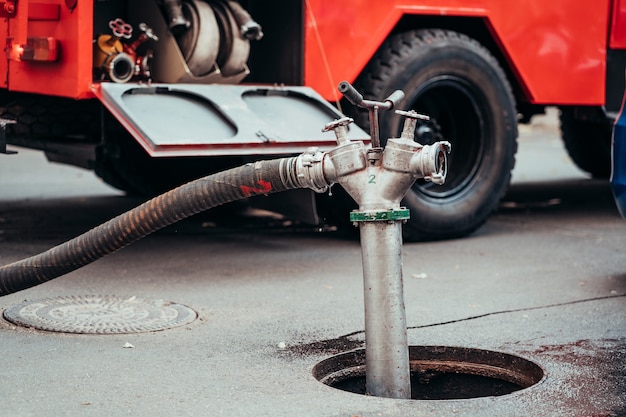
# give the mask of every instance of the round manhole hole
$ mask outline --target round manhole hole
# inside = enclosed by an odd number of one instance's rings
[[[467,348],[432,346],[409,346],[409,355],[411,374],[411,391],[413,400],[441,400],[464,399],[504,395],[527,388],[541,381],[544,374],[541,367],[523,358],[513,355],[499,352]],[[366,394],[365,361],[365,349],[360,349],[331,357],[316,364],[313,370],[314,377],[325,384],[338,389],[359,394]]]
[[[113,334],[157,331],[185,325],[195,320],[197,316],[195,311],[186,306],[162,300],[131,297],[88,295],[86,296],[72,296],[52,298],[29,301],[7,308],[4,312],[4,318],[14,324],[46,331],[87,334]]]

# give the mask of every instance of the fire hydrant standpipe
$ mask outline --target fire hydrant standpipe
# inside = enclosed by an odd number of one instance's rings
[[[445,181],[447,166],[447,153],[451,150],[448,142],[439,142],[426,147],[413,141],[417,119],[429,119],[414,112],[396,112],[406,117],[405,126],[401,138],[388,140],[385,149],[380,148],[378,133],[377,113],[378,109],[391,110],[405,95],[400,91],[393,92],[384,102],[367,101],[345,80],[338,88],[350,102],[370,111],[370,126],[372,149],[366,151],[342,140],[348,121],[339,121],[326,126],[335,130],[339,146],[328,153],[334,167],[337,181],[359,205],[359,210],[351,212],[351,220],[360,227],[364,286],[366,357],[366,392],[374,396],[403,399],[411,399],[411,387],[407,329],[403,290],[402,265],[402,222],[409,218],[409,210],[400,207],[401,200],[417,178],[423,178],[441,184]]]
[[[440,142],[424,146],[413,141],[416,119],[426,117],[411,112],[399,112],[407,118],[401,138],[389,139],[384,149],[378,146],[367,149],[362,142],[351,142],[346,138],[347,126],[353,119],[345,118],[327,124],[323,130],[335,130],[338,146],[325,154],[313,148],[298,156],[267,161],[260,161],[198,179],[159,196],[79,236],[38,255],[0,267],[0,297],[35,286],[75,270],[124,247],[162,228],[195,214],[231,201],[298,188],[309,188],[316,192],[324,192],[334,183],[340,184],[359,205],[359,209],[351,213],[351,220],[360,226],[364,278],[366,349],[366,388],[370,395],[394,398],[410,398],[410,374],[402,277],[402,222],[409,218],[409,210],[400,207],[400,201],[417,178],[423,178],[442,185],[446,177],[449,142]],[[404,95],[398,90],[383,102],[365,100],[348,82],[342,82],[339,88],[353,104],[370,109],[370,114],[376,117],[378,109],[390,110]],[[380,144],[376,125],[371,131],[377,135],[371,139],[374,144]]]

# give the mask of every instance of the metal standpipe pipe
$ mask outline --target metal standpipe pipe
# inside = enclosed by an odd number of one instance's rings
[[[429,118],[413,111],[407,112],[396,111],[407,118],[401,138],[388,140],[385,149],[376,147],[366,150],[362,144],[350,143],[345,140],[346,126],[353,120],[345,118],[326,125],[325,130],[334,130],[339,144],[337,148],[328,152],[324,161],[324,170],[327,179],[332,179],[341,185],[359,205],[359,209],[351,213],[351,220],[360,227],[364,286],[366,357],[366,393],[374,396],[403,399],[411,399],[411,388],[406,316],[403,291],[402,260],[402,223],[409,218],[409,210],[400,206],[400,202],[416,179],[423,178],[443,185],[447,170],[447,154],[450,150],[450,145],[447,141],[425,146],[413,141],[417,120]],[[391,109],[404,96],[396,90],[384,103],[365,100],[346,81],[340,85],[340,90],[353,104],[370,109],[370,124],[377,125],[375,119],[379,109]],[[372,144],[379,144],[379,138],[372,137]]]
[[[400,221],[372,222],[360,223],[360,232],[362,255],[365,315],[366,355],[366,392],[374,396],[394,398],[411,398],[411,391],[406,318],[403,294],[401,225]]]

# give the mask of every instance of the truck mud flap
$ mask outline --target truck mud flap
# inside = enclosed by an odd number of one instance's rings
[[[274,155],[297,154],[312,146],[325,150],[336,146],[334,134],[321,131],[325,124],[343,115],[313,90],[305,87],[260,86],[254,85],[138,84],[97,83],[93,85],[93,92],[111,113],[152,157],[255,155]],[[352,140],[369,141],[369,135],[352,123],[348,137]]]

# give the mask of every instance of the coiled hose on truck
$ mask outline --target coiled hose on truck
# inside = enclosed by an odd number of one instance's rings
[[[122,248],[160,229],[198,213],[226,203],[260,194],[269,194],[302,187],[296,177],[296,157],[256,162],[197,179],[154,198],[77,237],[35,256],[0,267],[0,297],[38,285],[73,271]]]

